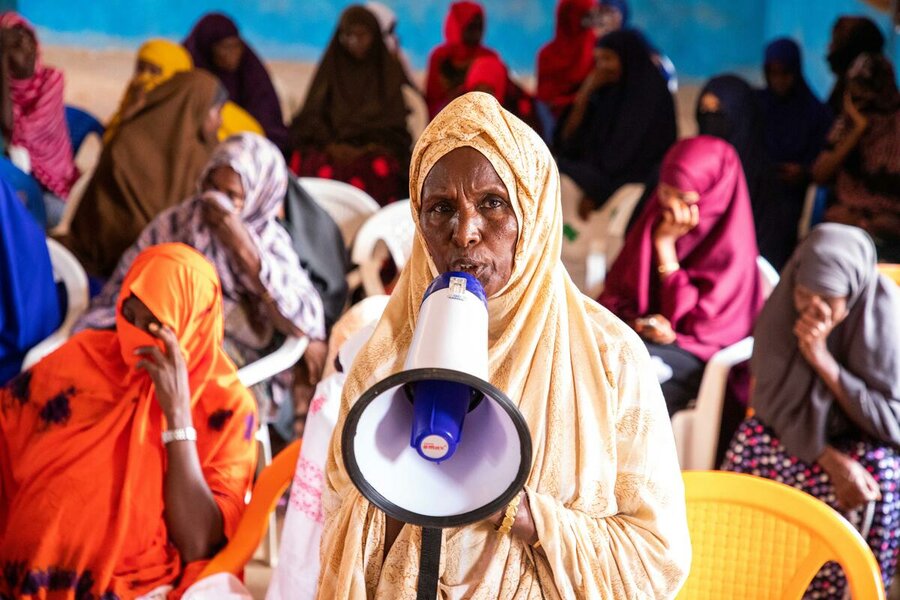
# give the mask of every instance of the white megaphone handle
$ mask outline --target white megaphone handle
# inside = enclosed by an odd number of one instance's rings
[[[417,600],[436,600],[437,596],[442,539],[442,529],[438,528],[422,527],[422,536],[417,587]]]

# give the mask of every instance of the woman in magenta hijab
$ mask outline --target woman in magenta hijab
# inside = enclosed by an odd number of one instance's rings
[[[671,415],[695,398],[706,362],[719,350],[748,336],[764,301],[762,283],[756,263],[758,252],[749,197],[740,159],[732,146],[716,137],[700,136],[677,142],[666,154],[661,169],[659,186],[628,235],[622,251],[609,272],[600,302],[632,326],[643,339],[659,368],[660,382]]]

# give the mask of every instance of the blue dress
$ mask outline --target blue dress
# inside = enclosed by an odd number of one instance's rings
[[[0,179],[0,387],[18,373],[25,355],[29,349],[48,336],[59,327],[62,317],[51,265],[43,229],[28,212],[20,198],[6,181]]]

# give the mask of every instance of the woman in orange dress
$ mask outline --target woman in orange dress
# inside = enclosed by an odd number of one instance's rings
[[[84,331],[0,391],[0,570],[0,598],[81,599],[177,598],[199,573],[203,565],[236,531],[256,461],[254,438],[257,421],[254,399],[237,379],[235,366],[222,350],[223,329],[221,288],[214,267],[198,252],[182,244],[166,244],[147,249],[135,261],[124,282],[114,331]]]

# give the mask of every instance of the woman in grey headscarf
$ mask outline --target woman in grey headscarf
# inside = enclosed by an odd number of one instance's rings
[[[277,219],[283,205],[289,174],[281,152],[272,142],[257,134],[243,133],[228,138],[217,147],[198,180],[198,189],[194,197],[162,213],[147,225],[137,240],[123,255],[106,285],[76,326],[76,330],[114,328],[116,305],[121,284],[133,261],[148,246],[179,241],[202,252],[215,266],[222,285],[226,351],[239,366],[251,362],[268,353],[283,335],[307,335],[316,348],[324,346],[325,330],[322,301],[295,253],[290,236]],[[314,387],[321,373],[321,365],[304,364],[325,360],[309,349],[300,368],[299,378],[316,379],[310,383]],[[273,421],[268,386],[256,386],[255,393],[260,404],[260,416]],[[274,390],[278,401],[285,386],[277,386]],[[290,430],[288,426],[278,430],[286,436]],[[305,413],[305,406],[293,408]]]
[[[863,531],[880,565],[886,588],[891,585],[900,544],[900,408],[900,294],[895,283],[877,273],[874,242],[863,230],[846,225],[827,224],[817,227],[797,249],[759,317],[754,333],[755,347],[751,363],[754,385],[751,402],[752,415],[741,424],[727,452],[723,469],[771,478],[810,493],[843,513]],[[831,562],[818,573],[809,590],[818,598],[841,598],[846,582],[841,569]]]

